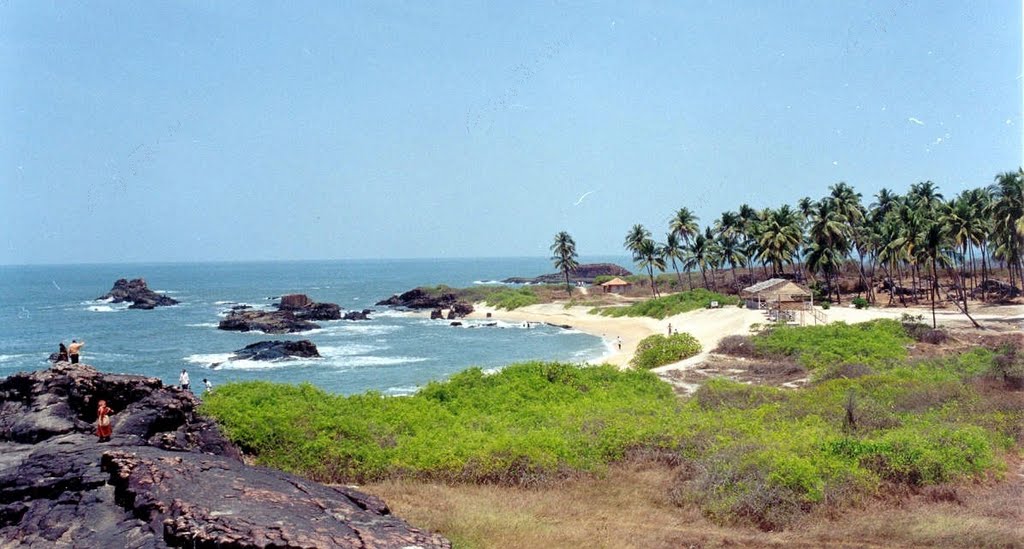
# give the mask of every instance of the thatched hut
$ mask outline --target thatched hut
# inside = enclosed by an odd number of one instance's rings
[[[785,311],[808,310],[812,304],[812,292],[806,288],[792,281],[779,278],[773,278],[758,283],[743,289],[740,294],[745,301],[747,307],[751,309],[763,309],[779,311]]]
[[[633,284],[617,277],[599,285],[603,288],[604,293],[621,293],[631,287]]]

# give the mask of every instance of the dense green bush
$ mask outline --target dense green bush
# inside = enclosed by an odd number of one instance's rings
[[[641,449],[677,455],[681,473],[670,494],[675,501],[694,503],[715,520],[756,525],[765,529],[783,528],[819,505],[839,507],[872,495],[885,483],[929,485],[979,477],[1004,470],[1003,455],[1023,439],[1024,410],[1018,400],[978,394],[973,381],[1001,372],[996,352],[978,348],[960,355],[910,364],[867,353],[878,368],[846,368],[857,375],[821,380],[798,391],[751,385],[720,379],[708,381],[689,399],[677,400],[669,386],[647,371],[548,363],[515,364],[491,376],[472,368],[444,382],[431,383],[411,397],[385,397],[377,393],[349,396],[330,395],[307,384],[294,386],[257,382],[226,384],[206,399],[201,411],[216,418],[228,436],[260,463],[330,482],[354,482],[391,477],[412,477],[457,482],[530,484],[584,472],[594,472]],[[858,332],[842,326],[834,335],[842,340],[879,337],[875,329],[894,337],[884,323]],[[815,354],[803,346],[792,352]]]
[[[907,356],[906,346],[910,341],[900,324],[896,321],[884,319],[850,325],[840,322],[825,325],[800,327],[792,326],[778,326],[765,331],[754,338],[756,351],[763,356],[793,356],[804,366],[812,370],[830,365],[851,364],[860,364],[874,368],[886,365],[893,365]]]
[[[487,295],[484,300],[488,305],[499,309],[514,310],[514,309],[539,303],[540,299],[530,287],[522,287],[520,288],[505,288]]]
[[[698,309],[710,307],[712,301],[717,301],[720,306],[733,305],[739,302],[739,298],[735,296],[728,296],[700,288],[648,300],[623,307],[603,307],[594,309],[590,313],[613,317],[649,317],[660,319]]]
[[[700,342],[690,334],[678,332],[670,336],[665,336],[658,334],[647,337],[640,342],[630,364],[636,368],[649,369],[679,361],[697,355],[702,349]]]
[[[866,298],[860,297],[856,297],[851,300],[851,302],[857,310],[869,308],[870,304]]]

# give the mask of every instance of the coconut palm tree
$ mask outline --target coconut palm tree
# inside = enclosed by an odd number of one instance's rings
[[[699,232],[698,221],[698,217],[691,212],[688,208],[682,207],[675,212],[669,223],[669,231],[679,237],[683,246],[688,245],[693,237]],[[691,271],[687,268],[687,276],[688,286],[691,290],[693,286],[691,275]]]
[[[561,231],[555,235],[554,241],[550,248],[553,254],[551,258],[554,262],[554,266],[564,274],[567,292],[570,298],[572,292],[569,275],[578,268],[576,245],[572,237],[566,231]]]
[[[651,238],[651,233],[641,224],[635,224],[626,235],[624,242],[624,247],[635,257],[640,246],[643,241]]]
[[[995,183],[991,188],[993,197],[991,212],[996,243],[998,249],[1010,268],[1010,283],[1015,284],[1015,271],[1020,277],[1022,287],[1024,287],[1024,169],[1020,169],[1016,172],[1006,172],[996,176]]]
[[[681,262],[684,258],[685,254],[685,250],[679,236],[674,232],[671,231],[666,234],[666,243],[660,247],[659,254],[662,259],[670,261],[673,268],[677,274],[677,280],[681,286],[682,280],[677,261]]]
[[[791,263],[803,239],[803,233],[798,213],[791,209],[789,205],[784,205],[776,210],[765,210],[763,221],[759,222],[758,247],[758,255],[773,266],[773,275],[782,274],[785,263]]]
[[[659,294],[654,276],[654,269],[664,271],[666,265],[664,259],[659,253],[660,246],[651,239],[647,238],[638,244],[637,248],[634,252],[633,258],[639,267],[648,270],[653,296],[658,298]]]
[[[746,256],[740,239],[734,235],[731,236],[720,234],[716,242],[717,256],[724,264],[728,264],[732,270],[733,286],[735,290],[737,286],[736,266],[744,264],[746,260]]]
[[[691,269],[695,267],[699,269],[701,273],[705,288],[709,289],[706,271],[713,263],[714,256],[715,252],[714,247],[714,239],[709,226],[704,233],[698,233],[686,247],[687,253],[686,259],[684,263],[684,268]]]

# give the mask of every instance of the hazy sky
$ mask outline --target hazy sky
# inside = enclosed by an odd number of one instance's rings
[[[1022,165],[1021,1],[1004,1],[766,2],[322,2],[51,2],[0,0],[0,264],[89,262],[547,255],[555,232],[569,230],[583,255],[618,254],[629,226],[643,222],[662,240],[668,219],[679,206],[690,206],[705,223],[745,202],[760,208],[822,195],[835,181],[848,181],[868,199],[883,185],[902,193],[914,182],[932,179],[948,197]]]

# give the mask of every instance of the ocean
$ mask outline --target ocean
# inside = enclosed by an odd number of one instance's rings
[[[536,359],[581,362],[599,358],[607,353],[609,341],[573,330],[499,322],[497,326],[483,326],[481,321],[465,321],[462,328],[416,314],[374,306],[377,301],[420,285],[468,286],[515,276],[532,276],[555,271],[546,258],[383,260],[15,266],[0,266],[0,377],[49,367],[48,358],[60,342],[85,341],[81,360],[106,372],[137,374],[161,378],[166,384],[177,384],[180,371],[188,368],[194,390],[207,378],[216,386],[233,381],[258,380],[288,383],[309,382],[332,393],[351,394],[373,390],[390,395],[410,394],[431,380],[442,380],[466,368],[496,369],[512,363]],[[318,321],[322,328],[298,334],[277,335],[222,331],[216,327],[230,307],[241,304],[270,309],[280,295],[303,292],[315,301],[337,303],[345,310],[375,309],[370,321]],[[231,353],[259,340],[308,339],[314,342],[323,358],[280,362],[225,361]],[[179,305],[148,310],[129,310],[126,304],[112,304],[95,299],[109,291],[117,278],[145,278],[150,289],[180,300]],[[621,258],[587,258],[588,262],[608,261],[621,263]]]

